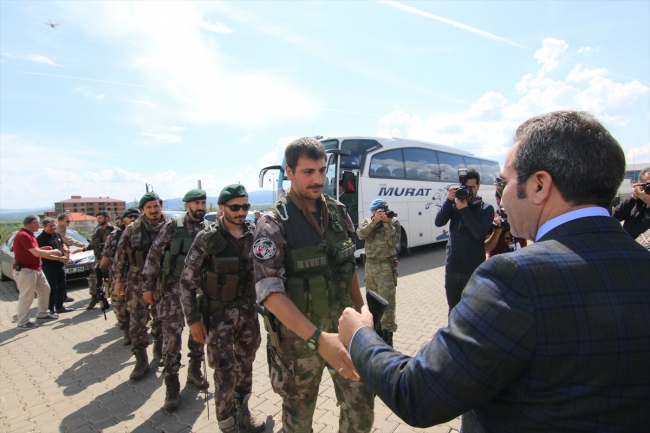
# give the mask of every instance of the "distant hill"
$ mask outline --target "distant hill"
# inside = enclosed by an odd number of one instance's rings
[[[49,207],[34,208],[16,209],[0,209],[0,219],[11,219],[22,218],[28,215],[33,214],[42,214],[46,210],[52,209],[53,206]]]
[[[260,191],[249,192],[249,203],[254,206],[271,205],[273,201],[273,192],[269,190],[264,190]],[[181,198],[175,198],[171,199],[163,199],[163,205],[165,209],[172,210],[183,208],[184,204]],[[207,204],[212,204],[216,207],[217,205],[218,197],[213,197],[207,196]]]

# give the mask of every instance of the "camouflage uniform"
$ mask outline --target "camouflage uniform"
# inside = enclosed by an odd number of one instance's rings
[[[150,248],[142,273],[144,281],[143,291],[155,291],[159,281],[164,283],[156,307],[158,319],[162,322],[163,345],[162,350],[165,376],[178,374],[181,362],[182,333],[184,326],[184,319],[180,301],[180,274],[184,261],[183,247],[181,244],[179,254],[176,258],[176,263],[180,268],[176,276],[173,268],[167,277],[163,276],[163,258],[168,250],[177,231],[177,219],[175,218],[164,225]],[[193,239],[199,231],[205,228],[204,221],[196,222],[185,216],[180,218],[189,236]],[[197,343],[190,334],[188,341],[189,359],[198,360],[199,366],[203,356],[203,344]],[[184,239],[178,239],[183,243]]]
[[[139,217],[124,230],[118,245],[113,267],[114,277],[114,283],[125,283],[125,298],[128,311],[130,315],[129,332],[132,343],[132,352],[148,348],[147,324],[150,313],[149,304],[144,300],[142,286],[143,286],[142,269],[134,263],[135,251],[132,245],[132,239],[136,230],[141,230],[145,237],[148,237],[149,247],[154,240],[163,224],[170,220],[164,213],[163,220],[151,230],[146,230],[145,215]],[[160,322],[157,317],[156,310],[152,306],[151,311],[152,325],[151,334],[154,340],[162,341],[162,331]]]
[[[283,399],[282,424],[286,433],[302,433],[310,431],[323,370],[327,366],[333,381],[340,411],[339,432],[370,432],[374,421],[374,396],[371,389],[362,381],[354,382],[339,376],[325,361],[318,352],[308,349],[305,341],[279,322],[280,344],[276,347],[268,340],[267,349],[272,387]],[[260,304],[272,293],[284,293],[295,303],[295,285],[291,286],[291,270],[292,243],[298,237],[313,239],[319,236],[299,210],[289,201],[284,210],[289,217],[284,226],[276,211],[267,212],[261,217],[257,227],[253,249],[257,299]],[[340,267],[337,274],[332,275],[327,294],[337,293],[335,282],[347,284],[346,300],[332,302],[328,296],[329,307],[325,303],[325,310],[320,316],[310,312],[302,313],[322,331],[336,333],[338,329],[338,320],[346,306],[350,306],[349,289],[354,273],[354,256],[348,256],[343,263],[347,268]],[[343,204],[328,197],[322,197],[321,213],[318,219],[321,232],[325,232],[322,210],[328,211],[328,233],[333,230],[340,232],[339,236],[346,239],[352,238],[354,234],[353,224]],[[311,284],[311,279],[304,278],[305,284]],[[307,304],[315,304],[313,297]],[[301,290],[304,282],[299,281]],[[287,233],[288,227],[293,233]],[[288,199],[284,197],[279,203]],[[317,241],[313,246],[320,245]]]
[[[109,234],[102,252],[102,257],[108,257],[111,261],[109,267],[110,286],[106,293],[110,295],[113,309],[120,329],[123,330],[128,330],[129,326],[129,314],[127,310],[125,298],[120,297],[114,293],[114,287],[115,283],[112,277],[112,269],[116,253],[119,240],[123,231],[119,228],[118,228]]]
[[[115,227],[107,223],[104,227],[97,225],[93,230],[91,240],[91,244],[97,263],[101,260],[102,254],[107,242],[108,237],[115,229]],[[89,292],[91,296],[95,297],[97,293],[97,280],[94,273],[92,271],[89,277]]]
[[[373,290],[389,302],[380,324],[383,330],[393,332],[397,330],[397,325],[395,320],[396,300],[397,271],[392,260],[396,254],[396,246],[400,243],[401,226],[397,218],[392,218],[391,222],[376,224],[372,218],[367,218],[362,221],[357,230],[357,236],[365,242],[365,252],[366,256],[365,271],[366,290]]]
[[[197,306],[196,289],[202,286],[206,302],[209,297],[209,328],[206,342],[209,366],[214,369],[215,397],[218,421],[222,421],[236,415],[236,397],[242,397],[252,392],[252,371],[256,353],[261,343],[259,322],[254,306],[255,302],[254,283],[249,255],[252,244],[254,225],[245,220],[245,233],[237,240],[222,226],[223,217],[219,217],[210,230],[200,232],[196,237],[186,258],[181,280],[181,305],[189,326],[203,319]],[[234,266],[238,273],[220,274],[213,264],[218,258],[234,258],[238,263]],[[219,290],[216,297],[209,288],[203,286],[202,278],[206,270],[214,271],[219,279]],[[217,296],[222,299],[224,291],[223,282],[230,276],[235,276],[236,294],[230,301],[216,300]]]

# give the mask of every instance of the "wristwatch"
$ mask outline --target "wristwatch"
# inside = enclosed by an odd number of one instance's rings
[[[309,349],[313,351],[317,351],[319,346],[318,341],[319,338],[322,332],[323,331],[317,328],[313,334],[310,338],[306,340],[306,344]]]

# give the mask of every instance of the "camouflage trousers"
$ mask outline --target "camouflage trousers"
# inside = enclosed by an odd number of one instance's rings
[[[151,334],[154,340],[162,340],[162,329],[160,321],[157,317],[155,305],[149,309],[149,304],[144,300],[143,293],[139,285],[131,284],[127,283],[125,293],[125,300],[128,312],[130,316],[129,325],[129,333],[132,343],[132,352],[142,349],[146,349],[149,345],[149,341],[147,333],[148,329],[147,325],[150,317],[152,321]]]
[[[88,278],[89,290],[89,294],[92,296],[96,295],[97,291],[96,290],[97,284],[97,280],[95,274],[91,270],[91,272]]]
[[[156,304],[157,317],[161,321],[162,327],[162,336],[163,340],[162,351],[165,377],[179,373],[181,362],[182,333],[185,323],[180,301],[179,295],[172,293],[165,293],[163,297]],[[196,358],[201,360],[203,356],[203,344],[197,343],[190,334],[188,340],[189,358]]]
[[[221,310],[211,311],[210,318],[210,327],[207,341],[207,352],[209,366],[214,369],[215,397],[217,419],[221,421],[235,415],[235,393],[243,396],[250,393],[252,389],[252,371],[256,353],[261,343],[260,327],[257,314],[252,301],[246,304],[230,306]]]
[[[367,260],[365,266],[365,276],[366,290],[371,290],[376,292],[388,302],[388,306],[386,309],[381,321],[381,326],[384,330],[393,332],[397,330],[396,317],[396,286],[397,272],[393,270],[393,266],[389,259],[385,259],[377,263],[371,263]]]
[[[355,382],[344,378],[335,372],[318,353],[307,348],[304,340],[287,329],[278,347],[271,345],[269,340],[267,347],[271,383],[275,392],[282,397],[282,419],[284,433],[302,433],[310,431],[323,371],[326,366],[332,376],[337,402],[340,407],[339,432],[370,432],[374,421],[374,393],[363,381]],[[320,328],[329,332],[336,331],[341,310],[333,311],[331,317],[321,319]]]
[[[121,297],[115,294],[114,289],[114,283],[111,279],[110,292],[111,304],[117,320],[120,330],[129,329],[129,320],[130,316],[127,308],[126,301],[125,297]]]

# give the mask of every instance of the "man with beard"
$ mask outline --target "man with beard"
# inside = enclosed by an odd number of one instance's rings
[[[113,309],[116,316],[119,327],[124,332],[124,345],[131,345],[129,333],[129,314],[126,305],[125,299],[115,293],[115,280],[113,276],[112,267],[119,242],[125,228],[139,217],[141,212],[136,208],[129,208],[124,211],[121,217],[116,220],[122,222],[108,237],[102,254],[102,258],[99,265],[101,272],[109,272],[110,284],[110,289],[106,292],[110,293]]]
[[[241,429],[247,432],[261,432],[266,425],[252,417],[248,407],[252,389],[252,368],[256,352],[261,342],[258,318],[254,307],[255,295],[252,263],[249,257],[253,239],[254,224],[245,220],[250,207],[246,190],[242,185],[234,184],[223,188],[217,201],[222,215],[209,230],[201,231],[196,237],[187,255],[181,279],[181,303],[192,337],[201,344],[208,336],[208,356],[210,368],[214,368],[215,392],[218,426],[222,432],[235,433]],[[208,308],[197,308],[196,290],[200,286],[204,294],[198,304]],[[201,318],[206,309],[210,319]],[[202,320],[210,323],[208,330]]]
[[[103,251],[108,235],[116,228],[109,224],[110,215],[107,211],[103,210],[97,213],[96,216],[98,225],[93,230],[90,244],[86,249],[92,248],[94,252],[96,262],[100,263]],[[91,300],[86,309],[91,310],[99,301],[97,294],[97,286],[98,282],[95,274],[91,272],[89,279],[89,289],[91,297]],[[105,279],[108,275],[104,274]]]
[[[472,192],[464,201],[456,197],[457,186],[449,188],[447,198],[438,212],[434,222],[437,227],[445,226],[449,221],[449,238],[446,248],[445,288],[449,311],[459,302],[463,291],[472,274],[479,265],[485,261],[485,240],[493,222],[494,210],[492,206],[483,202],[481,197],[477,196],[480,185],[480,174],[472,169],[468,169],[464,184]]]
[[[147,350],[148,345],[147,324],[149,317],[149,303],[144,299],[142,271],[148,252],[154,240],[165,223],[171,221],[162,211],[162,201],[154,191],[145,193],[141,199],[138,207],[143,214],[139,217],[124,230],[117,248],[114,265],[115,293],[121,297],[126,297],[127,310],[130,316],[129,327],[129,334],[132,344],[132,350],[136,358],[136,364],[130,376],[130,380],[140,380],[149,369]],[[151,333],[154,340],[153,357],[158,366],[162,359],[162,330],[154,307],[151,311],[152,321],[152,328]]]
[[[43,230],[36,239],[39,247],[44,248],[49,247],[53,250],[57,250],[61,252],[61,257],[54,259],[50,259],[46,257],[42,258],[42,269],[50,287],[49,303],[48,307],[50,314],[74,311],[74,308],[70,308],[63,305],[66,287],[65,263],[69,262],[70,252],[64,244],[63,240],[59,234],[55,232],[56,226],[54,219],[50,218],[45,218],[42,222]]]
[[[187,192],[183,198],[187,211],[186,215],[178,215],[163,226],[149,251],[143,271],[144,287],[144,299],[157,309],[157,315],[162,324],[163,343],[162,354],[165,375],[166,395],[163,409],[173,411],[178,408],[180,396],[180,385],[178,374],[181,363],[181,337],[184,326],[184,320],[180,298],[181,287],[180,280],[186,256],[197,233],[209,227],[209,222],[203,219],[206,212],[206,191],[199,189],[194,189]],[[203,342],[199,343],[190,335],[188,340],[189,358],[187,381],[200,389],[205,389],[210,385],[201,374],[201,367],[203,355]]]
[[[353,237],[354,226],[343,204],[322,193],[327,169],[325,147],[315,138],[300,138],[289,144],[285,151],[286,172],[291,184],[290,191],[262,216],[257,226],[252,251],[255,272],[257,300],[275,316],[271,322],[278,329],[277,338],[269,338],[267,347],[272,387],[283,399],[282,424],[286,433],[302,433],[310,431],[323,371],[326,366],[330,372],[340,408],[339,432],[371,432],[374,419],[374,397],[372,391],[362,382],[352,364],[350,356],[337,337],[337,321],[345,307],[352,306],[359,312],[363,304],[356,272]]]

